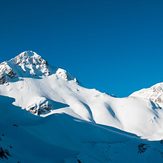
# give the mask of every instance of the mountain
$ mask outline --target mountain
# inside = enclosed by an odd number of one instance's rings
[[[130,95],[132,96],[139,97],[150,100],[158,104],[159,105],[161,106],[159,107],[163,107],[163,83],[159,83],[157,84],[156,84],[153,86],[149,88],[143,89],[133,93],[133,94]]]
[[[51,66],[40,56],[34,52],[30,51],[25,51],[14,58],[0,64],[0,126],[1,130],[0,143],[0,161],[13,162],[55,162],[78,163],[90,163],[127,162],[163,162],[163,147],[162,143],[163,135],[163,105],[162,100],[155,100],[161,97],[162,90],[157,89],[158,92],[153,91],[153,87],[146,90],[136,92],[128,97],[122,98],[116,98],[104,93],[102,93],[95,89],[89,89],[81,86],[76,78],[65,70],[61,68],[55,68]]]

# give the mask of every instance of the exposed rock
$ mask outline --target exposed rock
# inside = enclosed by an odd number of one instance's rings
[[[52,105],[46,100],[44,101],[39,102],[41,103],[35,104],[34,104],[28,107],[29,108],[25,109],[33,114],[37,115],[41,115],[49,113],[52,109]]]
[[[0,147],[0,158],[3,159],[8,159],[8,158],[10,155],[9,151],[6,149],[2,149],[4,148]]]
[[[5,75],[1,74],[0,75],[0,84],[4,84],[6,82],[6,78]]]
[[[147,149],[147,145],[142,143],[138,145],[138,153],[140,153],[140,154],[145,152]]]
[[[7,62],[4,62],[0,64],[0,84],[3,84],[9,81],[10,79],[15,77],[16,76],[16,72],[15,74],[12,68],[11,68]]]

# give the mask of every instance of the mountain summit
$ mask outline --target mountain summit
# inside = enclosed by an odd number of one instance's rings
[[[123,98],[117,98],[101,92],[95,89],[90,89],[82,87],[71,74],[61,68],[53,68],[40,56],[34,52],[30,51],[25,51],[14,58],[0,64],[0,126],[2,134],[7,136],[0,147],[0,157],[10,157],[10,154],[4,153],[8,151],[9,143],[14,145],[11,155],[10,162],[20,161],[25,162],[59,162],[74,163],[78,162],[101,163],[107,163],[111,160],[115,163],[120,162],[123,158],[123,162],[144,162],[156,162],[163,161],[161,144],[163,137],[163,105],[162,98],[163,88],[161,83],[154,86],[148,89],[133,93],[131,96]],[[26,152],[22,155],[22,146],[26,146]],[[129,154],[125,152],[122,148],[128,149]],[[29,153],[32,158],[31,160],[26,153]],[[145,154],[140,158],[140,152]],[[149,141],[156,141],[155,143]]]
[[[8,61],[2,62],[0,65],[0,84],[3,84],[7,82],[7,81],[11,81],[15,79],[15,78],[24,77],[40,78],[56,73],[59,78],[63,78],[66,80],[77,80],[71,76],[66,70],[60,68],[56,69],[53,68],[48,65],[47,61],[42,58],[41,56],[36,53],[32,51],[26,51],[19,54],[19,55],[12,59]]]
[[[47,61],[44,60],[41,56],[36,53],[32,51],[26,51],[24,52],[23,52],[17,56],[13,59],[10,60],[10,63],[14,65],[16,64],[17,65],[25,72],[29,72],[29,74],[34,75],[38,75],[38,76],[42,75],[47,76],[50,74],[50,70],[48,66]]]

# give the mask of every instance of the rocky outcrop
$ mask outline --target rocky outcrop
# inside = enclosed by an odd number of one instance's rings
[[[34,104],[29,106],[29,107],[25,109],[33,114],[38,115],[43,115],[48,113],[53,109],[51,104],[46,100],[44,101],[43,101],[37,104],[37,103]]]
[[[9,65],[7,62],[4,62],[0,64],[0,84],[3,84],[8,82],[8,81],[16,76],[16,74],[13,70]]]
[[[0,74],[0,84],[4,84],[6,82],[6,78],[4,74]]]

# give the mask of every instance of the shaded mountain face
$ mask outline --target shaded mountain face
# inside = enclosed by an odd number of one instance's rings
[[[7,133],[6,142],[3,142],[3,147],[0,146],[0,152],[3,158],[10,158],[10,155],[14,155],[16,159],[19,158],[25,162],[46,162],[63,162],[63,160],[68,163],[83,162],[103,163],[111,161],[118,162],[123,159],[124,162],[150,162],[163,160],[161,142],[163,138],[163,113],[162,90],[162,83],[156,85],[148,89],[137,91],[130,96],[125,98],[117,98],[101,92],[95,89],[89,89],[85,88],[78,83],[76,78],[62,68],[55,68],[47,63],[41,56],[31,51],[25,51],[14,58],[0,64],[0,126],[4,133]],[[18,153],[23,149],[15,134],[13,134],[14,130],[18,131],[22,141],[29,139],[28,143],[23,142],[25,145],[30,144],[26,150],[27,154],[31,149],[33,144],[35,145],[35,154],[32,159],[32,151],[29,159],[25,153],[22,157]],[[17,148],[7,154],[9,144],[8,142],[12,143]],[[56,152],[56,161],[50,152],[43,148],[44,146]],[[129,150],[131,152],[122,151],[122,147]],[[41,156],[41,150],[45,152],[46,156]],[[150,142],[146,140],[152,140],[158,142]],[[143,154],[143,157],[140,158],[139,154]],[[5,96],[4,101],[2,96]],[[11,97],[13,100],[9,100]],[[124,159],[124,155],[127,160]]]

